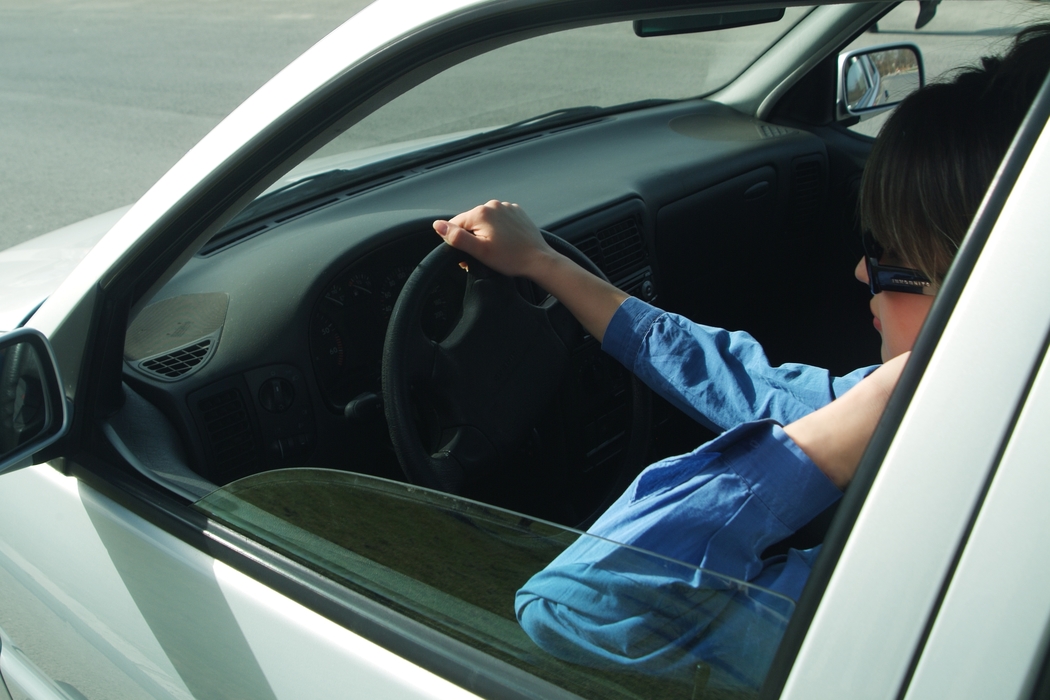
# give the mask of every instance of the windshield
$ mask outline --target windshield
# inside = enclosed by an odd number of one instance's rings
[[[195,506],[209,516],[271,546],[358,593],[450,637],[584,698],[691,698],[718,689],[751,695],[761,684],[794,606],[791,600],[754,585],[528,517],[423,488],[345,472],[308,468],[266,472],[231,483],[200,500]]]
[[[728,84],[809,12],[809,8],[787,8],[781,19],[746,26],[684,34],[638,37],[632,21],[585,27],[529,38],[486,53],[449,68],[399,96],[353,125],[275,183],[226,228],[233,228],[290,205],[350,185],[366,174],[374,177],[376,165],[388,162],[400,168],[465,146],[464,139],[490,136],[491,131],[522,132],[593,118],[605,111],[620,111],[660,102],[687,99],[709,94]],[[288,186],[312,178],[309,186]]]
[[[667,36],[637,37],[631,22],[585,27],[527,39],[487,53],[450,68],[385,105],[319,151],[314,157],[412,140],[500,126],[545,113],[582,106],[606,107],[652,99],[677,100],[709,94],[732,80],[787,31],[809,10],[790,7],[780,21],[724,30]]]

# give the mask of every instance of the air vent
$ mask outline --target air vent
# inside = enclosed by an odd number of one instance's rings
[[[644,243],[634,219],[628,219],[597,231],[595,235],[600,244],[602,261],[600,264],[608,277],[612,280],[616,280],[629,273],[641,268],[645,264],[646,254]]]
[[[201,341],[169,353],[142,361],[139,365],[140,370],[157,376],[162,379],[174,380],[186,374],[202,363],[209,353],[212,343],[211,338]]]
[[[235,389],[230,389],[201,400],[197,404],[207,437],[211,445],[214,462],[214,474],[218,476],[252,470],[257,464],[258,458],[252,434],[251,423],[240,392]]]
[[[577,243],[576,246],[581,252],[601,269],[603,266],[601,256],[601,246],[597,239],[593,237],[589,237]]]
[[[818,223],[821,212],[824,187],[824,171],[822,159],[818,156],[797,159],[793,162],[792,185],[792,201],[793,211],[791,227],[793,233],[800,236],[812,235]]]
[[[217,349],[229,302],[228,294],[219,292],[174,296],[144,308],[128,328],[125,339],[124,358],[129,366],[151,378],[163,381],[176,381],[202,368],[210,359]]]
[[[213,335],[164,353],[152,356],[129,364],[140,372],[154,379],[170,382],[179,380],[201,369],[212,356],[218,340],[218,332]]]

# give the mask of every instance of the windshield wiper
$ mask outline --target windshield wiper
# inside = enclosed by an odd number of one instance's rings
[[[320,199],[393,169],[412,167],[421,162],[504,140],[512,136],[546,130],[566,124],[589,121],[595,118],[669,103],[674,100],[650,99],[608,107],[584,106],[559,109],[417,151],[413,153],[392,158],[354,169],[336,169],[304,177],[260,196],[249,204],[221,229],[202,251],[206,253],[225,244],[227,240],[241,237],[230,233],[287,209]]]
[[[356,171],[336,169],[304,177],[266,193],[251,202],[228,223],[223,227],[223,231],[239,227],[249,222],[254,221],[301,202],[323,196],[343,187]]]
[[[509,135],[544,130],[565,124],[589,121],[594,118],[667,104],[675,101],[668,99],[647,99],[608,107],[588,106],[580,106],[555,110],[476,134],[440,147],[441,149],[454,147],[458,150],[465,146],[474,145],[481,142],[501,140]]]

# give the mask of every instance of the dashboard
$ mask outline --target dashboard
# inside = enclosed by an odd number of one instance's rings
[[[608,117],[467,154],[347,193],[258,227],[250,234],[193,257],[131,324],[125,344],[125,385],[166,416],[185,445],[187,467],[211,483],[222,484],[265,469],[314,465],[404,479],[391,447],[382,413],[381,366],[385,331],[402,286],[423,257],[440,243],[430,224],[493,198],[518,202],[543,227],[573,243],[617,285],[636,296],[711,325],[749,330],[766,346],[774,363],[791,360],[851,369],[877,357],[877,343],[842,343],[842,328],[856,328],[855,337],[872,336],[861,286],[852,280],[853,248],[845,243],[840,222],[851,214],[850,183],[859,180],[860,169],[829,159],[825,141],[808,132],[760,123],[722,106],[697,100]],[[532,487],[494,485],[504,502],[510,492],[539,501],[552,486],[591,493],[590,502],[542,515],[567,522],[594,505],[596,493],[623,479],[619,469],[634,440],[647,442],[640,462],[697,445],[699,428],[659,401],[640,427],[630,376],[581,332],[561,391],[522,450],[521,464],[507,466],[536,476]],[[454,328],[461,312],[466,273],[452,266],[428,294],[422,331],[438,343]],[[543,292],[524,284],[520,291],[531,303],[541,303]],[[800,269],[841,269],[842,275],[798,275]],[[503,503],[515,509],[535,513],[520,502]]]

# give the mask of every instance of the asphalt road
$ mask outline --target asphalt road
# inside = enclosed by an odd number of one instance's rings
[[[0,249],[82,219],[134,202],[175,162],[230,111],[297,55],[367,4],[367,0],[149,0],[1,0],[0,15]],[[1044,9],[1026,0],[979,2],[946,0],[929,26],[916,33],[912,27],[919,3],[907,1],[879,24],[880,33],[865,33],[856,44],[917,41],[924,50],[930,76],[973,58],[968,52],[976,35],[990,50],[1003,44],[1015,19]],[[556,71],[537,71],[543,80],[554,80]],[[862,125],[870,131],[878,127],[874,119]]]
[[[2,0],[0,8],[0,249],[81,219],[134,202],[192,146],[235,107],[303,51],[364,6],[365,0],[163,0]]]

